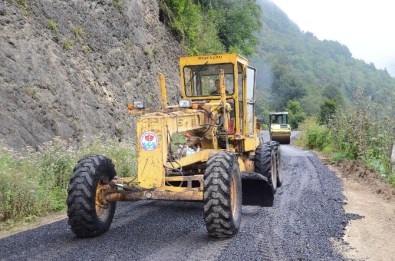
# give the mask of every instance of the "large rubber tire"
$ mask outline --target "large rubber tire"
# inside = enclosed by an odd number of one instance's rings
[[[269,143],[276,155],[276,161],[277,179],[277,187],[279,187],[281,186],[283,181],[282,170],[282,161],[281,154],[280,143],[276,141],[270,141]]]
[[[79,161],[74,169],[72,177],[69,184],[67,201],[68,209],[67,213],[69,218],[68,222],[73,232],[80,237],[94,237],[102,234],[108,230],[111,224],[114,215],[116,202],[104,203],[101,191],[102,186],[109,183],[113,179],[116,174],[114,166],[109,158],[97,155],[87,155]]]
[[[277,167],[277,185],[278,187],[282,186],[283,181],[282,164],[281,148],[280,145],[277,149],[276,153]]]
[[[276,156],[275,151],[272,145],[271,146],[271,142],[266,142],[268,143],[261,144],[256,148],[255,155],[255,159],[254,164],[255,172],[257,172],[268,178],[268,183],[272,186],[273,192],[275,192],[277,188],[277,171]]]
[[[241,218],[242,197],[241,178],[237,158],[237,156],[227,152],[220,152],[210,157],[208,161],[204,177],[204,218],[209,236],[216,238],[228,238],[234,236],[239,230]]]

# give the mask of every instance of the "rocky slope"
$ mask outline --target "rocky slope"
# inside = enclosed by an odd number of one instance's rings
[[[179,80],[178,57],[183,54],[180,45],[159,20],[159,8],[156,0],[51,0],[8,0],[0,1],[0,141],[8,146],[19,150],[28,145],[36,148],[55,136],[79,142],[83,137],[88,139],[100,135],[120,139],[133,137],[135,117],[128,114],[127,105],[133,99],[145,98],[151,108],[158,108],[160,99],[159,72],[165,73],[166,78],[169,102],[174,103],[179,94]]]

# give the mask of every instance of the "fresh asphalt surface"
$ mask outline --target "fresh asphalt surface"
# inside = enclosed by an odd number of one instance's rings
[[[298,149],[290,145],[281,145],[284,184],[277,190],[273,207],[242,206],[242,221],[239,233],[234,238],[219,240],[208,238],[203,218],[202,203],[146,201],[118,203],[114,219],[109,231],[103,235],[95,238],[84,239],[76,238],[68,227],[66,219],[28,231],[0,239],[0,260],[343,260],[344,258],[332,247],[331,240],[342,238],[344,228],[349,219],[342,207],[344,199],[341,187],[341,181],[311,152]]]

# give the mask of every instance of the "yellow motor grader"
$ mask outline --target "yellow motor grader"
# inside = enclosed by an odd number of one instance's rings
[[[113,219],[116,201],[159,200],[196,201],[203,203],[205,225],[209,235],[216,238],[231,237],[237,233],[240,225],[242,204],[247,205],[272,206],[275,189],[282,183],[280,148],[277,142],[264,142],[259,136],[260,124],[256,122],[255,111],[255,88],[256,70],[248,65],[248,60],[237,54],[220,54],[180,58],[180,65],[182,96],[177,105],[168,105],[164,75],[159,76],[162,96],[162,109],[156,112],[148,112],[146,101],[135,101],[128,108],[132,114],[142,114],[137,121],[137,176],[132,178],[117,177],[113,163],[109,158],[99,155],[87,155],[77,163],[70,181],[67,200],[69,224],[76,235],[82,237],[91,237],[99,235],[108,230]]]
[[[291,132],[291,128],[289,124],[288,123],[288,112],[272,112],[274,113],[269,113],[269,126],[270,140],[279,142],[281,144],[290,144]]]

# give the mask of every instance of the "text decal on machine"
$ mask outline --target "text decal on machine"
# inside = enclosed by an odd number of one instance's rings
[[[146,131],[148,132],[145,132],[141,135],[140,140],[141,147],[145,150],[150,151],[155,150],[158,146],[158,137],[156,133],[150,131]]]

